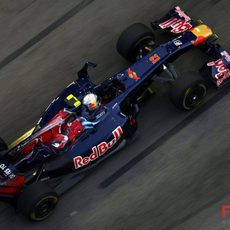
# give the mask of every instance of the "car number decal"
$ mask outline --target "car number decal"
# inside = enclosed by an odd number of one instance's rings
[[[67,102],[77,108],[78,107],[81,105],[80,99],[79,101],[73,94],[71,94],[67,96],[66,99]]]
[[[151,64],[155,64],[161,59],[159,55],[155,53],[154,55],[149,58],[149,60],[153,63]]]

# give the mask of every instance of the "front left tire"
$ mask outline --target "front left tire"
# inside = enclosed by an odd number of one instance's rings
[[[36,182],[33,184],[29,185],[23,190],[18,199],[17,203],[17,207],[20,212],[25,216],[31,220],[34,221],[41,221],[49,217],[53,212],[58,202],[58,196],[56,192],[52,190],[49,186],[42,182]]]
[[[155,37],[153,32],[150,28],[145,25],[141,23],[135,23],[130,26],[122,32],[117,42],[117,50],[120,55],[129,61],[134,62],[141,58],[151,51],[155,45]]]

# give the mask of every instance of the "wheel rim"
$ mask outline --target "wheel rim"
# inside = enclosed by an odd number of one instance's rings
[[[200,104],[203,98],[205,97],[206,93],[206,86],[204,84],[200,84],[186,90],[185,95],[183,102],[183,107],[188,110],[193,108]]]
[[[51,214],[54,209],[56,205],[58,200],[57,197],[51,196],[47,197],[46,197],[39,201],[35,206],[31,215],[31,218],[35,220],[42,220],[46,218]]]
[[[138,43],[135,47],[133,56],[134,56],[136,60],[142,59],[145,56],[150,52],[152,51],[155,45],[155,43],[152,37],[147,37],[143,38],[140,42],[139,40]]]

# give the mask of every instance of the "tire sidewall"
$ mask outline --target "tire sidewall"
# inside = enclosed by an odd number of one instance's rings
[[[40,221],[46,219],[54,210],[59,200],[57,193],[51,188],[46,184],[42,182],[36,182],[34,183],[26,186],[23,190],[19,196],[17,200],[17,209],[25,216],[34,221]],[[46,199],[51,199],[54,204],[50,206],[52,207],[49,211],[44,217],[40,217],[36,215],[35,210],[36,206]]]
[[[207,83],[199,73],[193,72],[189,72],[180,76],[172,83],[170,93],[169,95],[172,102],[177,108],[188,111],[193,109],[201,104],[203,100],[207,93],[208,86]],[[191,106],[187,106],[185,103],[186,99],[191,91],[198,87],[200,87],[204,90],[203,94],[198,101]]]
[[[186,110],[191,110],[196,107],[200,105],[201,104],[203,100],[206,95],[207,91],[207,88],[205,84],[203,84],[205,83],[201,81],[199,82],[198,82],[191,86],[186,89],[182,95],[182,99],[181,97],[182,103],[182,107]],[[194,87],[199,87],[203,89],[203,91],[204,91],[202,96],[198,102],[193,105],[189,107],[186,105],[186,101],[187,97],[191,92],[192,90],[193,92]]]
[[[129,61],[133,62],[136,61],[136,57],[133,54],[135,53],[136,49],[140,43],[141,42],[148,39],[149,40],[153,41],[155,45],[155,37],[153,31],[148,27],[144,24],[140,23],[135,23],[131,25],[123,31],[118,39],[117,44],[117,50],[119,54]]]
[[[151,36],[150,32],[149,34],[145,34],[147,35],[141,37],[141,35],[139,39],[140,40],[138,40],[131,46],[129,51],[128,56],[127,58],[132,62],[134,62],[138,60],[136,56],[137,54],[137,48],[141,45],[139,44],[155,39]]]
[[[51,193],[52,194],[47,194],[43,196],[42,196],[38,199],[34,203],[30,209],[28,215],[29,213],[29,218],[34,221],[41,221],[49,217],[53,212],[58,202],[58,197]],[[42,217],[38,218],[40,217],[36,216],[35,210],[36,206],[37,206],[43,202],[41,201],[45,201],[47,199],[52,199],[53,201],[53,205],[54,205],[53,207],[46,216]]]

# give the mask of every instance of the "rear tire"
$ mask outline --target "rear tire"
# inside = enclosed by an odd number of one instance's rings
[[[32,184],[25,188],[18,198],[17,205],[18,210],[24,215],[31,220],[36,221],[41,221],[47,218],[51,215],[55,208],[58,202],[58,198],[57,193],[53,191],[50,187],[45,184],[41,182],[37,182],[33,184]]]
[[[207,91],[207,85],[204,79],[198,73],[194,73],[190,72],[190,73],[185,74],[177,79],[173,82],[170,93],[170,98],[172,102],[177,108],[185,110],[191,110],[195,108],[201,104],[206,95]]]
[[[145,25],[141,23],[135,23],[130,26],[122,32],[118,40],[117,45],[117,50],[119,54],[129,61],[133,62],[141,58],[147,54],[155,45],[155,37],[153,32],[150,28]]]

